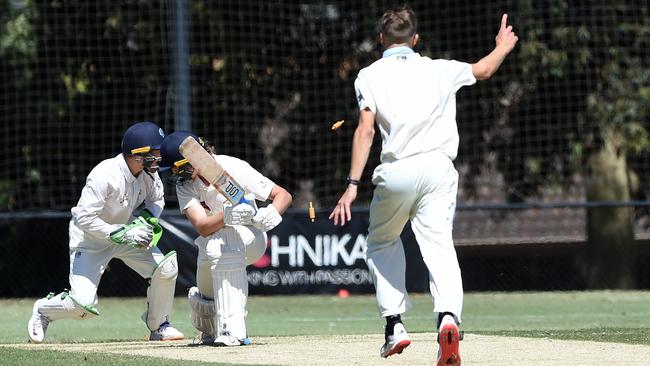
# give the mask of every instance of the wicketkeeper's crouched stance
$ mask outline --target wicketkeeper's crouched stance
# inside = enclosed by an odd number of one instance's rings
[[[168,135],[163,142],[161,149],[162,159],[161,168],[167,170],[175,184],[180,209],[200,235],[195,241],[199,251],[197,261],[197,287],[192,287],[188,293],[191,323],[201,334],[201,343],[222,346],[236,346],[249,344],[245,323],[248,292],[246,266],[254,262],[264,254],[267,240],[266,232],[281,223],[281,214],[291,205],[292,197],[288,192],[261,174],[244,161],[230,156],[212,154],[212,148],[192,133],[179,131]],[[200,142],[210,155],[248,195],[244,203],[231,204],[221,192],[207,181],[179,151],[179,146],[189,136]],[[268,206],[257,209],[255,199],[262,201],[272,200]]]
[[[95,307],[98,301],[96,294],[102,274],[112,258],[119,258],[141,276],[151,280],[147,292],[147,308],[142,317],[150,330],[150,340],[174,340],[183,339],[184,335],[169,324],[173,302],[176,278],[178,272],[176,254],[173,250],[165,255],[155,246],[163,231],[157,220],[164,207],[163,188],[157,172],[160,159],[160,145],[164,137],[162,129],[152,122],[141,122],[133,125],[125,132],[122,142],[122,153],[97,165],[88,176],[77,206],[72,209],[72,218],[69,226],[70,272],[69,276],[70,290],[56,295],[52,294],[35,302],[32,315],[28,323],[28,331],[31,342],[43,342],[49,323],[61,319],[87,319],[100,315]],[[134,212],[143,202],[145,208],[140,212]]]

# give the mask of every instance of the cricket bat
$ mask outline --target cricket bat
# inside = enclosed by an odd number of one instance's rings
[[[192,136],[188,136],[179,146],[179,151],[183,157],[187,159],[194,168],[199,170],[200,175],[216,188],[229,201],[234,205],[241,203],[246,203],[255,208],[255,205],[248,200],[244,198],[245,191],[241,185],[235,181],[215,159],[212,155],[205,150]]]

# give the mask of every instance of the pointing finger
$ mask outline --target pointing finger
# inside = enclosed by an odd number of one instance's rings
[[[505,29],[507,24],[507,19],[508,15],[507,14],[503,14],[501,21],[501,25],[500,27],[501,29]]]

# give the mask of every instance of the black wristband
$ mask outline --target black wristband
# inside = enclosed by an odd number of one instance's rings
[[[356,180],[349,177],[347,177],[346,180],[346,185],[350,185],[350,184],[359,186],[360,181],[358,180]]]

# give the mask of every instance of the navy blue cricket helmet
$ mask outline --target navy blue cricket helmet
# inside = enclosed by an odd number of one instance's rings
[[[148,152],[151,150],[155,150],[160,149],[165,135],[162,129],[156,124],[152,122],[138,122],[129,127],[125,132],[123,136],[121,149],[123,154],[129,155]]]
[[[163,141],[160,148],[162,160],[160,164],[161,170],[167,170],[173,167],[178,162],[182,161],[184,159],[179,150],[181,144],[188,136],[192,136],[196,141],[201,142],[198,136],[191,132],[187,131],[176,131],[166,136]]]

